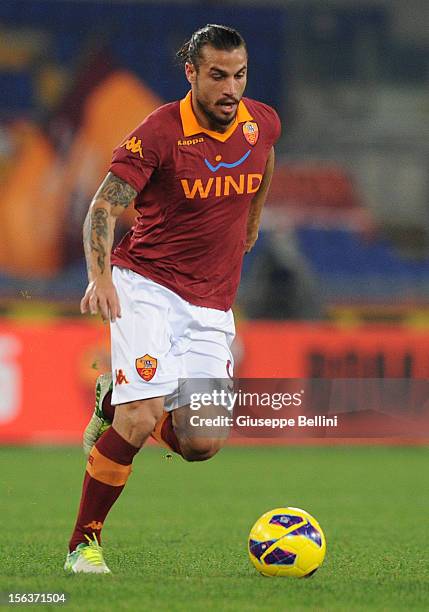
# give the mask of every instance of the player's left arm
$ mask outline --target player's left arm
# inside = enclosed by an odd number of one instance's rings
[[[274,147],[272,147],[268,157],[265,169],[260,186],[257,192],[251,202],[249,212],[247,224],[247,233],[245,245],[245,253],[250,252],[256,242],[258,235],[262,211],[265,203],[271,181],[273,175],[275,158]]]

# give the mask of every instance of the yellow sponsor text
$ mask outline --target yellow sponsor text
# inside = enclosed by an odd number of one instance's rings
[[[202,137],[197,137],[199,138],[185,139],[179,139],[177,142],[178,146],[186,146],[193,145],[204,142],[204,138]]]
[[[211,196],[219,197],[224,196],[256,193],[260,186],[262,179],[262,174],[241,174],[237,177],[233,177],[229,175],[222,177],[211,177],[204,182],[202,179],[196,179],[192,182],[185,179],[181,179],[181,183],[184,194],[187,199],[194,199],[196,198],[205,199]]]

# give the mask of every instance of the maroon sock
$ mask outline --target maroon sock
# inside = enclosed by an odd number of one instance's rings
[[[127,479],[131,471],[131,463],[139,449],[129,443],[116,432],[111,426],[97,441],[89,456],[84,481],[80,505],[76,524],[69,543],[69,550],[73,552],[78,544],[88,541],[86,535],[92,539],[96,537],[99,543],[101,542],[101,531],[106,516],[124,488]]]
[[[182,455],[178,438],[174,430],[171,411],[169,412],[164,421],[161,427],[160,437],[171,447],[171,449],[175,452]]]
[[[105,396],[102,403],[102,410],[105,417],[112,422],[113,422],[115,411],[115,406],[112,405],[111,401],[112,395],[112,391],[109,390],[107,394]]]

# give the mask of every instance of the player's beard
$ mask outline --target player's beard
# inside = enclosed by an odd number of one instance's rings
[[[238,108],[238,102],[235,108],[235,112],[233,113],[231,117],[223,117],[218,115],[205,106],[197,96],[196,101],[197,105],[200,110],[207,118],[212,128],[212,129],[216,130],[216,128],[225,128],[232,124],[236,117]]]

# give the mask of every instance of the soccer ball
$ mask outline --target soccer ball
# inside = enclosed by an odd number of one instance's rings
[[[326,550],[326,542],[324,534],[318,522],[307,512],[299,508],[288,507],[274,509],[262,515],[253,526],[250,532],[248,542],[248,549],[251,562],[260,573],[265,576],[309,577],[320,567],[324,559]]]

